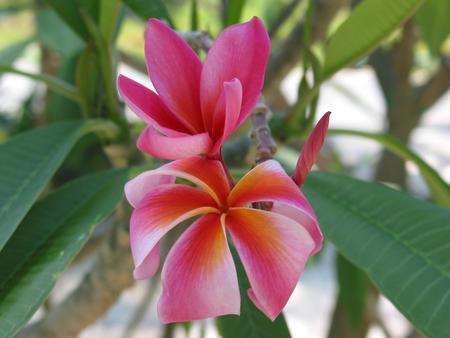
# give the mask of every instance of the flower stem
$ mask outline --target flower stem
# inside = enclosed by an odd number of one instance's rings
[[[233,177],[228,167],[225,162],[221,152],[220,150],[219,152],[213,155],[209,155],[205,157],[208,159],[215,160],[219,161],[222,165],[226,174],[229,184],[231,188],[235,185],[235,182]]]

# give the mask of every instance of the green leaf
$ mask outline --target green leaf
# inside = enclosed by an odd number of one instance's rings
[[[193,31],[197,31],[199,26],[199,20],[198,5],[197,0],[191,0],[191,30]]]
[[[81,119],[82,117],[81,104],[65,97],[54,92],[49,95],[46,104],[45,110],[44,112],[47,122],[52,123],[65,120]],[[65,58],[61,62],[57,74],[58,79],[72,86],[75,82],[75,74],[78,61],[80,57],[80,52]],[[79,99],[84,98],[83,93],[77,88]],[[90,75],[87,78],[92,77],[92,73],[85,73]]]
[[[237,23],[240,21],[244,5],[245,5],[246,0],[228,0],[227,3],[226,12],[224,20],[224,26],[226,27]]]
[[[115,35],[117,25],[121,10],[121,0],[100,0],[100,30],[105,40],[109,42],[112,41]]]
[[[62,122],[20,134],[0,145],[0,157],[1,161],[0,172],[0,250],[1,250],[27,212],[38,197],[75,143],[84,134],[84,124],[80,122]]]
[[[174,24],[164,3],[162,0],[150,0],[152,1],[144,0],[122,0],[136,15],[140,17],[144,20],[147,20],[151,18],[155,18],[162,19],[166,21],[174,28]]]
[[[364,0],[353,10],[349,17],[337,30],[331,37],[325,51],[325,63],[322,75],[322,81],[328,78],[340,69],[357,61],[368,53],[397,28],[409,17],[410,17],[424,0]]]
[[[13,67],[0,65],[0,73],[12,73],[28,77],[28,78],[45,83],[48,88],[61,95],[73,101],[78,102],[79,98],[78,94],[74,87],[70,84],[60,79],[44,74],[40,74],[32,73],[20,70]]]
[[[336,263],[339,289],[339,294],[338,296],[354,328],[359,327],[362,321],[367,299],[367,294],[369,283],[369,281],[365,273],[358,268],[341,255],[337,254],[337,265]]]
[[[23,11],[31,8],[33,4],[29,2],[25,2],[15,1],[12,4],[10,0],[8,4],[8,2],[1,2],[0,5],[0,18],[4,18],[13,15],[15,15]]]
[[[80,55],[76,66],[75,79],[76,86],[81,98],[81,103],[85,116],[92,116],[96,107],[96,103],[98,99],[98,82],[100,78],[100,74],[99,63],[95,49],[91,46],[87,46]],[[85,75],[89,73],[89,77]]]
[[[417,12],[416,21],[421,32],[421,35],[428,47],[431,53],[435,55],[438,55],[443,42],[450,36],[450,26],[448,19],[450,16],[450,1],[446,0],[427,0],[421,8]]]
[[[254,305],[247,295],[247,291],[250,287],[245,271],[235,248],[230,243],[230,247],[236,267],[241,295],[241,312],[240,316],[232,315],[221,316],[216,319],[217,328],[223,338],[290,338],[291,336],[282,312],[273,323],[258,309]]]
[[[387,149],[404,160],[413,162],[419,169],[431,192],[433,201],[440,205],[450,209],[450,187],[431,166],[428,165],[425,161],[395,138],[389,135],[378,133],[373,133],[342,129],[329,129],[329,135],[346,135],[366,138],[371,139],[380,143]]]
[[[311,173],[304,187],[304,191],[316,211],[322,229],[326,238],[331,241],[342,254],[354,264],[364,270],[388,299],[421,331],[428,337],[450,337],[450,329],[448,318],[450,311],[450,211],[379,184],[367,183],[338,174]]]
[[[89,15],[96,21],[98,16],[98,1],[86,0],[46,0],[49,6],[53,8],[58,14],[66,23],[70,28],[86,41],[90,39],[90,35],[85,25],[82,17],[81,12],[82,11]]]
[[[21,56],[27,46],[32,42],[32,38],[29,38],[22,41],[16,43],[12,45],[8,46],[0,51],[0,65],[3,66],[11,66],[16,59]]]
[[[55,12],[51,10],[43,10],[37,16],[37,24],[38,36],[40,40],[44,45],[60,54],[65,58],[73,55],[82,49],[84,45],[84,43],[79,36],[75,34]]]
[[[0,337],[9,337],[15,334],[27,321],[45,300],[53,287],[58,277],[71,262],[89,238],[94,226],[110,214],[123,195],[123,187],[128,177],[128,169],[116,169],[87,176],[74,180],[51,193],[35,204],[0,254]]]

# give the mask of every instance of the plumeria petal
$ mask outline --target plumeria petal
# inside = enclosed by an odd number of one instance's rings
[[[323,243],[323,236],[319,226],[317,218],[312,208],[309,205],[309,208],[299,208],[295,206],[281,203],[275,202],[272,207],[271,212],[278,213],[282,215],[286,216],[292,219],[305,228],[309,233],[315,244],[315,246],[311,254],[312,255],[316,253],[321,250]],[[309,204],[305,197],[304,202]]]
[[[237,124],[239,124],[244,121],[255,105],[260,95],[263,86],[265,70],[270,50],[270,43],[268,35],[262,23],[258,18],[254,17],[253,19],[246,23],[234,25],[224,30],[219,36],[206,57],[201,75],[200,90],[200,96],[203,118],[207,130],[211,130],[215,108],[221,94],[223,83],[231,80],[235,78],[239,79],[242,84],[243,90],[243,97],[241,113]]]
[[[160,262],[160,246],[158,242],[146,257],[143,262],[134,269],[133,276],[136,280],[140,280],[147,279],[153,276],[156,272],[159,266]]]
[[[128,201],[135,209],[145,197],[148,194],[156,187],[160,185],[169,184],[175,183],[176,177],[168,175],[147,174],[160,170],[158,169],[154,170],[145,172],[137,176],[133,179],[127,182],[124,189]]]
[[[243,177],[234,187],[228,197],[228,202],[229,206],[244,206],[253,202],[266,201],[279,202],[294,205],[300,208],[305,208],[306,198],[300,193],[299,189],[289,176],[285,172],[279,163],[274,160],[268,160],[256,166]]]
[[[274,202],[271,211],[276,212],[289,217],[293,219],[308,230],[315,243],[314,253],[320,250],[322,246],[323,238],[314,211],[304,195],[289,176],[285,172],[278,162],[270,160],[262,163],[254,168],[241,179],[233,189],[228,198],[228,202],[230,206],[243,206],[253,202],[268,201]]]
[[[179,117],[192,132],[201,131],[203,127],[202,118],[200,111],[199,94],[199,88],[202,65],[200,59],[181,37],[171,30],[168,26],[156,19],[150,19],[148,22],[145,41],[145,52],[148,71],[153,84],[161,98],[167,107]]]
[[[307,140],[302,150],[293,175],[293,180],[300,186],[303,184],[308,174],[311,170],[323,145],[325,139],[328,131],[329,119],[331,112],[327,112],[319,121],[310,135]]]
[[[123,75],[120,75],[117,84],[120,94],[127,105],[143,120],[148,124],[165,133],[170,136],[178,136],[182,133],[187,133],[188,131],[184,126],[163,103],[160,99],[158,95],[149,89]]]
[[[181,222],[196,215],[213,212],[217,212],[215,201],[206,193],[190,186],[175,184],[165,184],[154,188],[139,204],[132,214],[130,222],[130,238],[132,253],[136,268],[138,270],[154,247],[165,234],[174,227]]]
[[[163,293],[158,305],[159,318],[165,323],[198,320],[228,314],[240,314],[240,297],[236,272],[219,215],[210,214],[202,217],[189,227],[172,248],[163,267],[162,276]]]
[[[296,285],[303,270],[304,266],[314,247],[314,243],[308,232],[294,220],[276,213],[261,210],[245,208],[230,208],[225,219],[225,223],[235,245],[242,262],[251,285],[249,295],[259,309],[271,320],[275,320],[286,304]]]
[[[145,196],[145,192],[149,192],[151,188],[159,184],[173,183],[176,177],[185,179],[199,186],[211,196],[219,205],[225,202],[230,189],[226,175],[222,165],[219,161],[209,160],[199,157],[191,158],[174,161],[160,167],[160,168],[142,173],[127,183],[125,187],[125,193],[128,200],[135,208]]]
[[[219,103],[217,106],[216,112],[214,116],[214,129],[213,136],[218,135],[218,139],[215,144],[210,153],[215,154],[219,152],[221,147],[229,135],[235,130],[241,109],[242,99],[242,86],[238,78],[224,83],[223,86],[224,107]]]
[[[150,126],[143,130],[138,139],[137,146],[140,150],[151,155],[159,158],[172,160],[192,157],[201,154],[208,153],[212,147],[213,143],[208,133],[206,132],[193,135],[188,135],[171,137],[159,133],[156,129]]]

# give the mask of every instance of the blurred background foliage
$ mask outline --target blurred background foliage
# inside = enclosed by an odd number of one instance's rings
[[[0,0],[0,141],[5,142],[0,149],[1,172],[4,182],[0,191],[4,221],[0,228],[3,239],[0,248],[0,337],[8,337],[17,333],[39,307],[41,315],[19,333],[18,337],[73,337],[103,316],[125,290],[133,285],[126,226],[129,210],[122,201],[122,185],[128,177],[162,162],[136,152],[134,141],[143,124],[127,113],[116,92],[115,81],[119,68],[146,74],[143,52],[146,18],[158,17],[179,31],[205,31],[214,39],[226,26],[258,16],[266,23],[272,42],[272,52],[267,70],[264,97],[273,113],[270,126],[278,147],[276,158],[291,172],[302,144],[317,118],[317,106],[322,87],[337,72],[344,69],[371,69],[375,74],[385,105],[385,131],[381,133],[333,128],[331,135],[344,135],[373,140],[385,148],[379,160],[374,161],[373,180],[387,183],[408,194],[406,160],[417,165],[429,189],[427,199],[440,206],[422,205],[416,200],[338,176],[315,176],[305,188],[313,201],[326,236],[337,247],[336,265],[339,290],[330,322],[328,337],[365,338],[372,326],[379,326],[390,336],[376,309],[380,289],[412,323],[408,337],[450,337],[450,327],[444,317],[449,309],[449,252],[444,230],[433,234],[433,227],[425,222],[417,228],[442,254],[437,258],[431,255],[431,249],[416,244],[414,236],[404,238],[398,224],[405,226],[436,214],[434,227],[449,221],[450,188],[440,174],[408,147],[411,136],[431,107],[445,95],[450,85],[450,2],[446,0],[413,1],[351,0],[78,0]],[[402,251],[404,242],[412,257],[406,266],[407,285],[416,283],[415,270],[427,269],[426,261],[443,274],[443,286],[429,300],[417,303],[394,297],[402,285],[397,280],[384,282],[390,275],[371,270],[377,261],[358,257],[353,251],[364,246],[365,235],[378,236],[385,224],[394,230],[386,245]],[[242,317],[218,318],[217,326],[222,337],[282,338],[291,336],[282,316],[272,325],[248,302]],[[238,131],[224,149],[225,157],[237,177],[253,164],[257,148],[248,136],[250,121]],[[90,262],[78,286],[61,303],[45,302],[58,276],[64,271],[70,272],[84,262]],[[124,332],[124,337],[132,337],[155,293],[158,277],[147,284],[145,292]],[[326,147],[317,166],[331,173],[353,173],[332,147]],[[332,197],[345,187],[353,187],[355,192],[341,198],[356,208],[354,213],[346,213],[324,197],[326,190]],[[366,232],[350,241],[339,237],[334,212],[348,222],[341,227],[349,232],[367,227]],[[300,72],[299,83],[290,82],[290,90],[298,95],[290,103],[281,85],[289,74]],[[392,208],[386,206],[386,215],[373,215],[373,222],[361,216],[386,200],[392,200]],[[190,323],[162,326],[161,337],[172,337],[177,327],[190,334]],[[363,110],[368,110],[363,98],[355,96],[343,87],[340,92]],[[395,222],[389,221],[400,207],[417,217]],[[380,256],[392,274],[397,263],[389,257]],[[369,205],[354,196],[365,190]],[[46,291],[34,298],[33,284]],[[414,290],[421,290],[432,282],[421,281]],[[31,81],[14,78],[9,73],[23,75]],[[434,313],[431,319],[422,313],[424,309]],[[205,334],[205,323],[200,323],[200,335]],[[52,210],[52,222],[44,216]],[[249,333],[247,325],[258,328]],[[310,265],[323,258],[319,255]]]

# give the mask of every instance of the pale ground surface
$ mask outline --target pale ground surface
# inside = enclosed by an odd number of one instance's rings
[[[384,111],[381,94],[371,71],[367,69],[342,71],[324,86],[318,110],[321,114],[329,110],[333,111],[330,127],[351,128],[370,131],[381,131]],[[320,262],[305,271],[285,310],[286,316],[293,338],[325,338],[336,290],[335,273],[333,266],[334,253],[331,247],[328,247]],[[412,147],[418,152],[450,182],[450,92],[445,97],[431,109],[413,136]],[[119,302],[109,311],[107,315],[81,334],[80,338],[95,338],[99,337],[116,338],[122,337],[123,330],[133,314],[134,308],[144,293],[147,283],[141,282],[123,294]],[[355,174],[362,178],[370,177],[372,164],[377,160],[381,148],[372,142],[354,138],[340,136],[329,139],[328,143],[337,149],[345,163],[355,168]],[[0,110],[7,108],[12,110],[26,96],[32,85],[30,81],[17,76],[7,75],[0,82]],[[394,338],[404,336],[408,327],[402,316],[387,300],[383,299],[379,308],[382,317]],[[133,338],[157,338],[160,334],[160,326],[156,316],[155,302],[149,308],[142,323]],[[57,284],[54,300],[58,301],[76,284],[87,266],[83,266],[67,275]],[[284,91],[289,99],[294,100],[299,75],[294,73],[287,78],[283,86]],[[411,185],[419,195],[426,194],[426,187],[413,166],[407,166],[412,174]],[[149,84],[145,76],[140,76],[131,70],[123,67],[123,72],[143,83]],[[361,100],[359,105],[341,92],[337,87],[343,87]],[[376,327],[370,331],[369,338],[383,338],[384,334]],[[207,338],[219,337],[209,321],[207,327]],[[189,338],[199,337],[199,326],[195,324]],[[181,329],[177,334],[176,338],[186,337]],[[20,62],[20,66],[33,70],[27,63]]]

